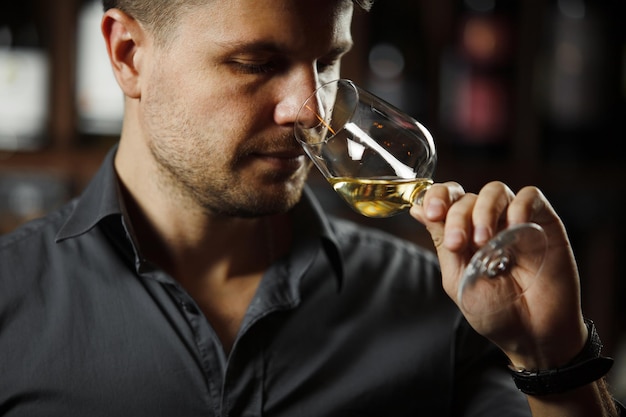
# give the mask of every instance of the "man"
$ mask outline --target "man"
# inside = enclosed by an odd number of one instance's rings
[[[0,240],[0,414],[8,416],[440,416],[608,416],[617,413],[601,378],[607,371],[590,324],[583,321],[576,268],[562,223],[538,189],[529,186],[515,195],[502,183],[490,183],[478,195],[466,194],[458,183],[436,184],[410,213],[427,227],[435,243],[441,271],[434,257],[410,244],[324,216],[313,197],[303,191],[309,165],[293,137],[293,120],[302,101],[322,82],[338,78],[340,58],[351,48],[350,26],[354,5],[349,0],[210,0],[198,1],[106,0],[102,26],[113,70],[127,101],[121,139],[81,198],[44,219],[30,224]],[[486,317],[468,315],[465,319],[440,287],[453,296],[462,269],[472,252],[498,230],[501,218],[508,225],[532,220],[546,228],[550,249],[539,281],[513,309]],[[515,389],[502,353],[515,368],[546,371],[539,376],[521,371],[514,375],[527,396]],[[569,377],[564,381],[548,371],[557,369]]]

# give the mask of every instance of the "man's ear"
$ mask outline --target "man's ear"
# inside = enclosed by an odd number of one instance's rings
[[[140,81],[140,59],[141,54],[140,49],[146,39],[146,35],[144,29],[140,23],[130,16],[118,9],[109,9],[104,15],[102,20],[101,27],[113,71],[118,83],[126,96],[132,98],[140,98],[141,94]]]

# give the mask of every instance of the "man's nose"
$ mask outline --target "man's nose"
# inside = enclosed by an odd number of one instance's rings
[[[275,108],[275,120],[277,124],[285,125],[290,124],[295,124],[296,120],[312,127],[320,121],[316,118],[316,112],[320,109],[315,99],[309,99],[318,86],[318,77],[313,69],[297,76],[291,77],[288,82],[283,84],[281,96]]]

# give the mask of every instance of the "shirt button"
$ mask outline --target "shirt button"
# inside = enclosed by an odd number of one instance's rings
[[[183,310],[188,313],[196,315],[198,314],[198,311],[194,304],[190,302],[184,301],[183,301],[180,303]]]

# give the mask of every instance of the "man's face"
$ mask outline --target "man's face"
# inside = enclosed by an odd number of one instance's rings
[[[339,77],[339,59],[351,46],[350,24],[352,15],[352,2],[348,0],[213,0],[194,8],[183,16],[168,47],[151,47],[145,73],[141,78],[140,123],[141,132],[159,169],[161,185],[176,198],[190,198],[193,203],[210,212],[239,216],[263,215],[287,210],[298,201],[310,166],[293,136],[293,121],[301,104],[319,84]]]

